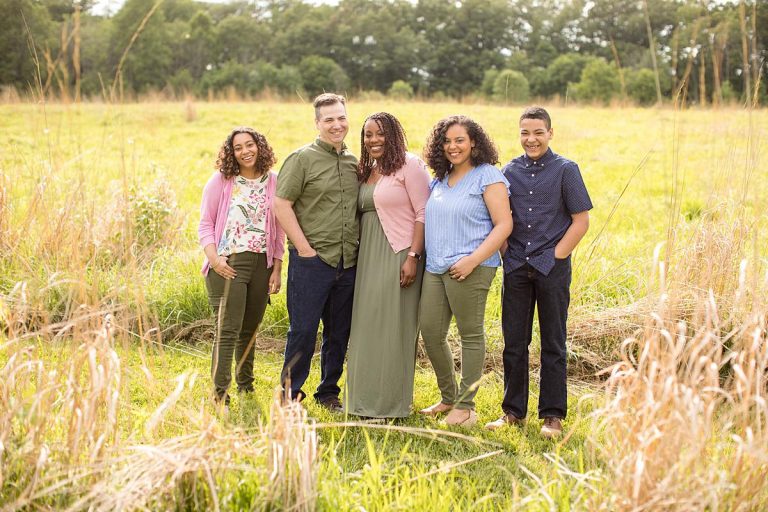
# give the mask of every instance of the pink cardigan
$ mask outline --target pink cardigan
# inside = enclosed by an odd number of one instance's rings
[[[217,248],[221,239],[227,220],[234,179],[226,179],[221,172],[216,171],[208,181],[203,190],[200,221],[198,228],[198,236],[200,245],[204,248],[209,244],[214,244]],[[276,220],[272,207],[273,198],[275,193],[277,177],[276,173],[270,172],[266,189],[267,203],[266,229],[267,241],[266,256],[268,269],[272,267],[274,259],[282,260],[285,248],[285,234],[282,228]],[[206,257],[202,269],[202,274],[207,275],[209,268],[209,263]]]
[[[388,241],[394,252],[399,252],[411,245],[413,236],[415,222],[424,223],[426,203],[430,193],[429,187],[430,177],[424,162],[414,154],[406,153],[406,162],[404,166],[388,176],[382,176],[376,185],[374,191],[374,205]]]

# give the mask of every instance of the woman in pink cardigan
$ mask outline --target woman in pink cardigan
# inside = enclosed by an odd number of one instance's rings
[[[265,137],[251,128],[240,127],[233,130],[220,148],[216,164],[217,171],[210,178],[203,191],[200,222],[198,229],[199,242],[206,256],[203,266],[209,300],[217,319],[217,332],[212,354],[212,371],[215,403],[228,406],[230,398],[227,392],[230,384],[233,356],[236,363],[236,384],[239,392],[253,392],[253,365],[255,332],[263,317],[269,294],[278,293],[281,285],[281,267],[284,248],[285,234],[275,219],[272,209],[272,202],[276,185],[276,174],[270,171],[276,160],[273,152]]]
[[[424,211],[428,196],[430,178],[423,161],[407,151],[405,135],[399,121],[390,114],[382,112],[367,117],[362,130],[359,169],[360,189],[358,199],[361,230],[348,357],[346,406],[349,413],[366,417],[390,418],[407,417],[410,413],[413,394],[419,303],[423,270],[424,224]]]

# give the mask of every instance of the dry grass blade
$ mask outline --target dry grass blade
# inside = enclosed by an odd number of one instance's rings
[[[684,258],[686,271],[676,273],[660,292],[658,304],[639,337],[627,340],[622,347],[622,360],[611,369],[605,405],[594,413],[594,446],[606,463],[618,495],[617,508],[624,510],[675,510],[732,509],[755,510],[768,506],[768,491],[757,474],[764,473],[768,459],[768,408],[766,383],[768,376],[768,337],[765,298],[768,294],[768,279],[758,283],[758,289],[744,289],[746,262],[733,269],[734,253],[745,236],[741,229],[720,230],[705,225]],[[754,261],[751,272],[759,272],[759,261]]]

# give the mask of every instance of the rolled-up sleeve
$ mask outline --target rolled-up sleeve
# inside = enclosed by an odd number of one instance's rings
[[[304,188],[306,170],[298,153],[295,152],[288,156],[282,166],[278,176],[276,196],[294,202],[301,196]]]

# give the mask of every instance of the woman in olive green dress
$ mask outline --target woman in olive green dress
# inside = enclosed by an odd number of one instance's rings
[[[361,232],[348,358],[346,410],[351,414],[367,417],[384,418],[408,417],[413,396],[419,303],[423,270],[424,224],[424,210],[429,194],[429,174],[423,161],[406,150],[405,134],[398,120],[390,114],[382,112],[368,116],[362,128],[359,170],[360,187],[358,209],[361,215]]]

